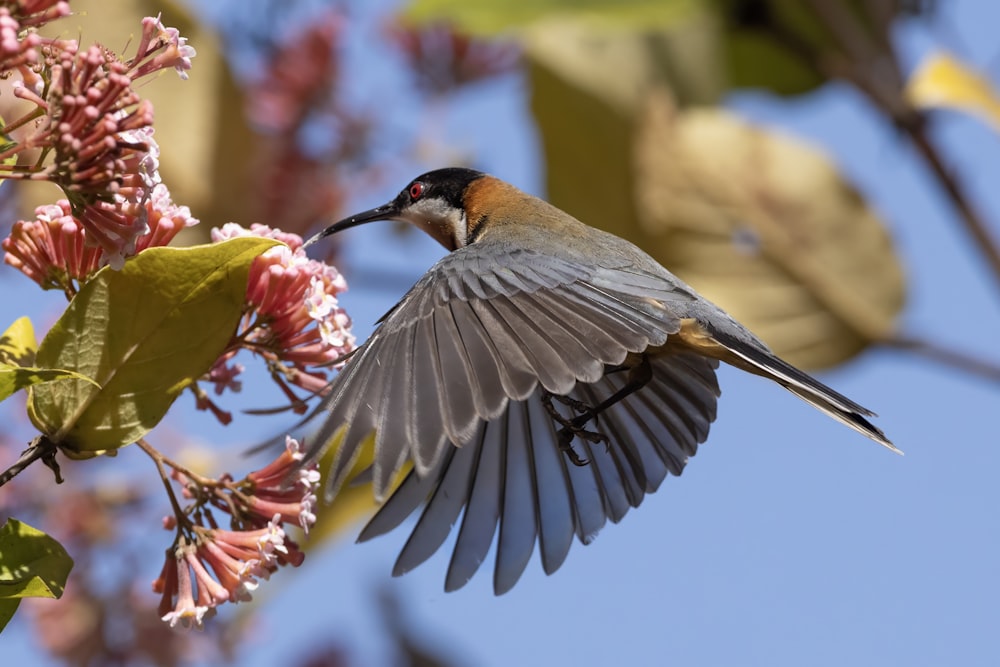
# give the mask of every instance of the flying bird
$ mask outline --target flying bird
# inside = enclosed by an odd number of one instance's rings
[[[497,538],[494,591],[501,595],[517,582],[538,543],[543,569],[550,574],[561,566],[575,537],[588,544],[607,521],[618,522],[669,474],[678,475],[708,435],[720,393],[715,372],[720,361],[772,380],[826,414],[891,450],[899,451],[869,419],[872,412],[775,356],[756,336],[630,242],[584,224],[563,211],[495,177],[466,168],[444,168],[418,176],[389,203],[334,223],[306,243],[376,220],[406,221],[423,230],[449,250],[380,321],[371,338],[350,357],[316,412],[324,420],[311,442],[310,459],[321,456],[340,433],[343,437],[327,477],[328,499],[345,483],[366,438],[374,431],[374,460],[369,472],[377,500],[387,499],[359,536],[362,541],[389,531],[420,510],[420,516],[395,565],[394,575],[409,571],[436,551],[462,516],[446,580],[446,590],[458,589],[473,576]],[[413,466],[395,491],[391,485],[411,462]]]

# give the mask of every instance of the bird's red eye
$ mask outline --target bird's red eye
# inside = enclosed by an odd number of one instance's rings
[[[419,199],[424,193],[425,189],[423,183],[419,182],[415,182],[410,185],[409,190],[409,195],[411,199],[415,201]]]

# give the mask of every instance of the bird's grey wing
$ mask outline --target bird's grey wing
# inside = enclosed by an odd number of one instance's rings
[[[605,365],[621,364],[627,354],[661,344],[681,326],[672,301],[693,299],[687,292],[675,290],[669,280],[624,267],[595,267],[572,258],[547,255],[482,241],[451,253],[438,262],[383,320],[377,330],[335,378],[318,411],[325,419],[312,441],[311,456],[318,456],[343,428],[343,437],[328,478],[328,496],[343,483],[365,437],[376,430],[373,479],[376,496],[382,498],[397,470],[411,458],[419,474],[427,473],[450,446],[470,443],[482,422],[495,419],[503,413],[509,400],[522,400],[533,394],[539,385],[555,395],[568,394],[578,381],[589,383],[600,379]]]
[[[464,586],[485,559],[495,536],[497,541],[494,589],[500,595],[516,584],[538,542],[544,572],[552,573],[562,565],[575,535],[583,544],[589,543],[609,519],[617,523],[631,507],[638,506],[646,494],[655,491],[668,473],[679,475],[706,435],[715,416],[719,391],[714,372],[718,362],[688,351],[651,357],[652,379],[648,384],[602,413],[596,427],[609,438],[608,444],[575,444],[587,465],[574,465],[558,446],[556,427],[536,390],[524,401],[511,400],[506,411],[493,421],[480,423],[472,440],[462,448],[451,448],[428,475],[411,472],[362,531],[360,541],[391,531],[412,514],[424,508],[394,567],[397,576],[417,566],[439,549],[461,514],[461,522],[446,580],[446,591]],[[627,379],[625,373],[609,373],[593,384],[579,383],[568,395],[593,406],[622,388]]]

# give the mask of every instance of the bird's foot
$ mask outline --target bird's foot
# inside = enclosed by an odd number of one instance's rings
[[[543,392],[542,402],[551,418],[562,426],[557,432],[559,449],[564,452],[573,464],[577,466],[583,466],[588,464],[589,460],[580,456],[572,446],[572,442],[575,437],[579,437],[583,440],[595,444],[603,443],[608,447],[609,441],[607,436],[597,431],[586,430],[585,426],[592,420],[597,421],[599,412],[584,402],[570,397]],[[553,399],[569,407],[573,412],[577,413],[575,417],[567,417],[560,413],[553,404]]]

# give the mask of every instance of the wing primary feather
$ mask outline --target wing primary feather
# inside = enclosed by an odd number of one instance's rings
[[[411,471],[400,485],[382,505],[361,531],[357,541],[364,542],[376,537],[387,533],[396,528],[402,523],[425,502],[437,481],[433,476],[426,476],[422,477]],[[442,462],[446,464],[448,454]]]
[[[397,471],[397,464],[408,451],[407,424],[401,409],[407,402],[407,391],[413,386],[408,377],[410,369],[404,365],[410,357],[405,350],[412,347],[408,332],[399,332],[385,341],[381,363],[375,372],[380,388],[371,406],[375,424],[374,458],[372,466],[374,490],[380,498],[389,489]]]
[[[508,409],[508,434],[504,472],[504,487],[494,578],[494,593],[500,595],[510,590],[521,576],[530,558],[537,535],[536,508],[537,500],[534,495],[534,484],[527,443],[526,418],[523,402],[510,402]]]
[[[442,417],[440,405],[444,392],[439,386],[440,378],[435,360],[436,350],[432,319],[429,317],[421,319],[414,323],[413,383],[411,387],[412,404],[410,408],[417,417],[417,430],[407,436],[418,474],[426,475],[445,448],[441,443],[446,432]]]
[[[331,395],[325,404],[330,406],[331,413],[319,430],[315,437],[319,451],[326,449],[330,444],[335,433],[343,426],[344,434],[327,475],[325,498],[330,502],[343,485],[359,454],[362,441],[371,433],[375,426],[375,416],[370,397],[380,395],[383,374],[366,372],[382,341],[378,339],[372,342],[377,344],[350,363],[356,365],[338,386],[339,391]],[[367,384],[360,388],[355,385],[355,379],[374,375]],[[381,499],[380,493],[385,491],[375,488],[376,494]],[[350,393],[353,387],[358,393]]]
[[[397,559],[393,571],[393,576],[399,576],[411,570],[422,563],[440,548],[458,517],[468,497],[468,487],[472,470],[477,458],[476,447],[453,448],[447,465],[438,476],[438,482],[419,519]]]
[[[504,447],[507,437],[507,415],[501,415],[497,420],[483,424],[480,438],[479,454],[473,475],[470,479],[471,487],[446,577],[445,590],[449,592],[459,589],[469,581],[484,561],[495,536],[500,514],[501,501],[503,493]]]
[[[527,441],[534,472],[533,476],[539,534],[539,545],[543,569],[548,574],[555,572],[564,562],[572,543],[574,532],[574,516],[570,494],[569,481],[559,459],[563,454],[559,451],[552,428],[552,420],[542,405],[538,393],[524,404],[527,423]]]
[[[637,405],[642,403],[638,396],[633,395],[624,399],[607,410],[602,416],[602,431],[614,442],[619,442],[633,452],[642,469],[645,480],[645,493],[652,493],[659,487],[669,470],[660,454],[656,444],[657,436],[646,422],[647,418],[651,421],[652,415],[641,415]]]
[[[619,487],[624,494],[625,501],[629,507],[636,507],[642,502],[646,481],[640,465],[631,452],[620,443],[610,442],[604,443],[586,443],[601,467],[602,476],[606,481],[610,475],[619,482]],[[604,398],[603,394],[611,395],[622,387],[624,383],[619,374],[608,375],[597,385],[586,385],[583,389],[588,404],[596,405]],[[619,505],[616,514],[620,519],[628,509]],[[602,397],[597,395],[596,387],[602,387]],[[594,427],[600,430],[600,421],[599,423]],[[574,442],[580,442],[579,438]]]

